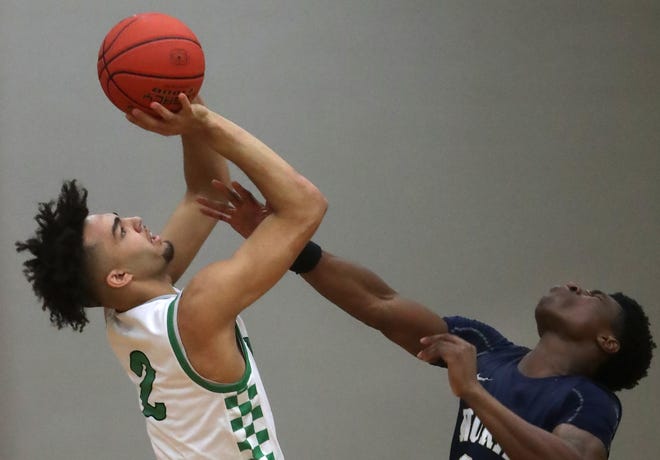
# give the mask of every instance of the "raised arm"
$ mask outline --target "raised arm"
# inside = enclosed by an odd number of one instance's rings
[[[272,150],[248,132],[230,121],[198,104],[190,104],[185,95],[181,95],[182,110],[174,115],[158,104],[151,104],[162,118],[157,119],[142,113],[137,121],[143,128],[165,135],[179,134],[196,136],[217,153],[236,164],[256,185],[271,205],[272,212],[230,258],[207,266],[194,276],[185,290],[179,304],[179,326],[185,346],[203,353],[210,350],[214,352],[234,342],[233,329],[236,316],[273,286],[283,275],[319,225],[327,207],[326,199],[313,184],[299,174]]]
[[[182,199],[168,220],[164,228],[160,234],[163,239],[172,242],[174,249],[174,257],[168,266],[168,272],[173,284],[177,281],[188,267],[216,224],[216,220],[199,217],[198,207],[195,201],[195,196],[202,195],[222,199],[211,185],[211,180],[215,178],[228,184],[230,179],[229,171],[226,160],[214,150],[207,142],[205,138],[194,133],[181,134],[183,157],[183,169],[186,189]],[[127,115],[128,120],[135,122],[135,116]],[[195,102],[202,103],[201,99],[197,98]]]
[[[380,331],[392,341],[411,353],[415,355],[421,350],[420,337],[446,332],[447,326],[444,320],[438,315],[418,302],[402,297],[377,275],[368,269],[324,251],[318,263],[311,271],[301,275],[315,290],[349,314],[367,325]],[[225,203],[202,198],[198,200],[203,206],[202,210],[205,214],[228,223],[241,235],[248,237],[259,223],[268,213],[268,209],[258,202],[251,193],[238,184],[234,182],[235,194],[216,181],[215,186],[223,195]]]

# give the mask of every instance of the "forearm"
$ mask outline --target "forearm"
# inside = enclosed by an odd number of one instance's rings
[[[402,297],[377,275],[368,269],[325,252],[317,265],[312,271],[301,275],[316,291],[350,315],[369,326],[380,331],[388,338],[412,354],[419,352],[421,337],[446,331],[446,324],[441,317],[419,303]]]
[[[229,167],[224,157],[218,154],[204,138],[192,135],[181,135],[181,141],[182,141],[184,174],[187,190],[192,195],[198,195],[200,194],[214,198],[217,194],[216,189],[211,186],[211,182],[214,178],[228,185],[230,181]]]
[[[182,135],[183,161],[183,167],[186,186],[186,192],[182,200],[168,220],[161,234],[164,239],[170,241],[175,249],[174,258],[168,266],[168,272],[173,282],[176,282],[185,271],[214,227],[217,221],[199,216],[198,206],[195,201],[196,195],[203,195],[218,199],[216,189],[211,186],[212,179],[217,179],[229,183],[229,174],[226,160],[211,148],[202,136]]]
[[[529,423],[504,406],[485,390],[482,386],[477,384],[468,396],[463,396],[464,401],[470,406],[481,421],[511,460],[525,459],[554,460],[579,460],[584,458],[578,452],[557,436],[536,426]]]
[[[323,196],[311,182],[299,174],[270,148],[243,128],[215,113],[210,113],[210,119],[206,122],[212,148],[239,167],[259,189],[270,205],[275,215],[306,216],[310,213],[317,214],[320,209],[324,212],[327,205]]]
[[[395,297],[397,293],[374,273],[358,265],[349,262],[324,251],[322,256],[315,268],[309,272],[301,275],[314,289],[327,299],[355,318],[374,328],[378,328],[381,312],[379,304]]]

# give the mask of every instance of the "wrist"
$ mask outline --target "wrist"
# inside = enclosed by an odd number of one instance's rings
[[[471,406],[478,405],[479,402],[484,395],[490,395],[485,389],[477,380],[465,386],[458,396],[461,399]]]

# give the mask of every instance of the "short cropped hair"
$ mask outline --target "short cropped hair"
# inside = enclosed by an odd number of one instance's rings
[[[603,385],[612,391],[618,391],[622,389],[630,389],[636,386],[642,378],[646,376],[652,359],[653,351],[656,345],[651,334],[649,320],[642,307],[638,302],[620,292],[609,295],[623,308],[616,329],[616,334],[620,344],[620,350],[611,356],[597,371],[594,380]]]
[[[16,242],[17,252],[28,251],[33,257],[25,261],[23,273],[31,284],[35,294],[42,302],[42,309],[50,312],[50,322],[60,330],[67,325],[80,332],[88,322],[85,308],[93,305],[90,282],[87,273],[87,254],[83,245],[83,229],[85,220],[89,213],[87,205],[87,190],[77,184],[75,180],[70,180],[63,183],[58,199],[47,202],[39,203],[35,219],[38,225],[35,235],[25,241]]]

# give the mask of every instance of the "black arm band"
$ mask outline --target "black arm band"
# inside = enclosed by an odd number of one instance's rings
[[[322,255],[322,248],[311,240],[303,249],[290,268],[290,270],[298,274],[306,273],[314,269],[320,260]]]

